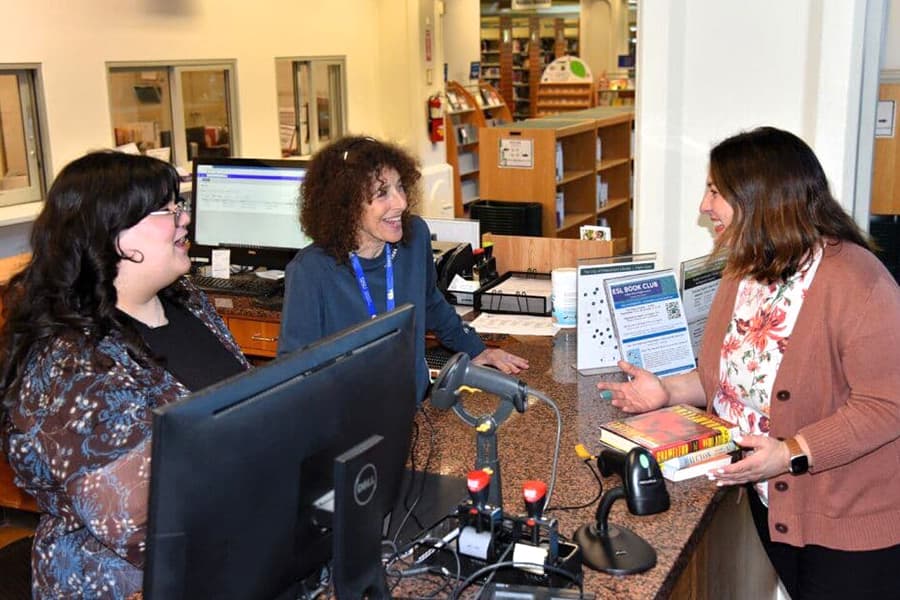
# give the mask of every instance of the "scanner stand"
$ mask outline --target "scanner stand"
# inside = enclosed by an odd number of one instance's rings
[[[580,526],[575,535],[575,541],[581,548],[584,563],[597,570],[617,575],[623,575],[643,572],[655,566],[657,556],[655,550],[642,538],[629,529],[608,523],[609,512],[615,500],[625,498],[624,488],[618,487],[605,493],[598,508],[596,522]]]

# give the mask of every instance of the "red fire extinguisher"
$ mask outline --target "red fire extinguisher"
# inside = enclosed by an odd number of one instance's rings
[[[445,137],[444,130],[444,120],[441,96],[440,94],[433,94],[427,99],[429,140],[433,143],[444,141]]]

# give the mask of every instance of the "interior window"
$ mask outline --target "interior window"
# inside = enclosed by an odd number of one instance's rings
[[[4,206],[41,201],[43,196],[42,152],[38,125],[36,95],[36,71],[29,69],[7,69],[0,65],[0,206]]]
[[[345,62],[343,58],[276,58],[276,82],[279,106],[279,121],[282,156],[309,156],[329,142],[345,134],[346,101]]]
[[[233,156],[237,154],[233,109],[233,64],[226,63],[211,64],[162,65],[148,66],[133,65],[109,67],[109,87],[114,143],[123,150],[149,154],[184,167],[197,156]]]

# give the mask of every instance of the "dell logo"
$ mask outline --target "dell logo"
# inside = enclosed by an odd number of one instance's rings
[[[373,464],[369,463],[361,468],[356,477],[353,489],[354,495],[354,499],[359,506],[364,506],[370,502],[374,496],[377,488],[377,470]]]

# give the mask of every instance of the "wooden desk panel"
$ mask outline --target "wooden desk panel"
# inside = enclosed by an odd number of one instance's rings
[[[226,322],[236,341],[246,355],[266,357],[276,357],[280,324],[250,318],[236,317],[228,317]]]
[[[0,455],[0,506],[9,508],[29,511],[34,512],[39,512],[35,499],[30,495],[23,491],[14,484],[13,480],[14,474],[6,459],[5,455]]]

